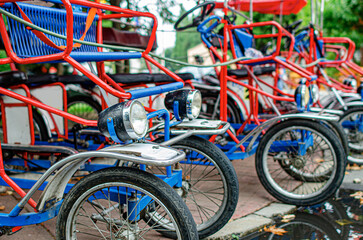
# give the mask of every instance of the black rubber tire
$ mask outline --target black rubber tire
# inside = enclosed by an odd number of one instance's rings
[[[243,123],[243,121],[241,115],[241,111],[232,98],[228,97],[227,100],[227,115],[229,114],[234,117],[227,120],[230,123]],[[201,91],[202,95],[202,105],[203,103],[203,99],[205,102],[205,99],[210,98],[214,99],[216,101],[218,97],[219,93],[220,92],[211,92]],[[213,119],[209,118],[207,119],[214,120],[218,120],[220,119],[219,112],[216,117]],[[201,111],[201,113],[200,118],[204,118]],[[215,101],[214,104],[211,106],[214,107],[215,105]]]
[[[51,138],[50,137],[48,133],[48,129],[44,120],[41,114],[35,109],[32,110],[33,116],[34,125],[38,125],[36,126],[38,127],[34,126],[34,131],[37,128],[39,136],[41,141],[47,141]]]
[[[132,168],[107,168],[95,172],[80,180],[71,190],[64,199],[58,216],[56,230],[56,239],[65,240],[67,236],[66,231],[67,224],[71,221],[70,213],[77,200],[88,190],[96,186],[108,183],[117,182],[121,182],[133,185],[150,193],[161,202],[162,202],[169,211],[174,219],[180,231],[183,240],[197,239],[198,237],[195,223],[187,207],[183,201],[170,186],[152,174]]]
[[[315,215],[302,212],[295,213],[295,218],[287,223],[280,224],[276,227],[284,229],[288,232],[284,234],[284,238],[288,239],[324,239],[315,237],[317,236],[325,236],[328,238],[323,238],[326,239],[337,240],[342,239],[336,231],[334,227],[328,222],[325,219]],[[272,233],[268,239],[281,239],[277,237],[275,238],[271,238]]]
[[[343,205],[342,201],[338,201],[331,199],[323,203],[324,207],[324,211],[320,211],[317,215],[318,215],[326,221],[323,222],[327,222],[330,223],[339,235],[341,237],[338,239],[348,239],[349,237],[350,227],[351,229],[350,224],[344,224],[342,225],[337,222],[341,221],[348,220],[350,219],[347,213],[347,209]],[[329,204],[332,205],[328,208],[325,207],[325,204]]]
[[[321,124],[310,120],[301,120],[294,119],[281,122],[271,127],[262,138],[258,146],[255,159],[256,165],[256,169],[260,182],[269,193],[277,199],[285,203],[302,206],[317,204],[326,200],[330,197],[337,191],[341,184],[344,176],[346,163],[345,165],[346,154],[338,138],[333,131]],[[332,148],[330,149],[334,154],[336,158],[335,170],[335,174],[326,188],[321,194],[315,195],[302,199],[298,197],[294,198],[285,194],[281,193],[273,187],[273,184],[269,180],[264,171],[264,161],[263,156],[267,144],[275,135],[289,127],[305,127],[319,132],[331,144]]]
[[[329,129],[333,130],[333,131],[340,140],[345,152],[347,156],[349,152],[349,145],[346,133],[345,134],[343,127],[338,123],[340,122],[330,121],[324,121],[323,123],[328,125]]]
[[[344,119],[345,118],[351,114],[354,114],[356,112],[363,113],[363,106],[354,106],[356,107],[352,107],[345,111],[343,115],[339,117],[341,118],[340,119],[338,123],[342,126],[342,124],[342,123]],[[348,144],[348,146],[349,152],[348,150],[347,155],[352,154],[354,152],[359,154],[360,156],[362,153],[363,152],[351,151],[350,149]],[[361,165],[363,164],[363,158],[360,162],[360,158],[359,160],[354,163]],[[349,137],[347,137],[348,138],[347,140],[349,145]],[[343,131],[344,131],[344,128],[342,127]]]
[[[76,95],[71,95],[67,96],[67,106],[68,112],[72,105],[79,103],[82,103],[89,106],[90,107],[94,110],[97,115],[102,111],[102,106],[90,96],[89,95],[81,94],[74,94]],[[78,113],[72,113],[75,115],[84,118],[88,120],[97,120],[97,118],[88,118],[87,116],[76,114]],[[73,122],[72,121],[68,121],[68,128],[71,128],[73,124]]]
[[[173,148],[180,149],[185,149],[185,148],[198,150],[211,158],[217,168],[219,168],[219,174],[223,176],[226,182],[226,186],[224,200],[226,204],[220,210],[219,217],[212,222],[211,221],[209,225],[202,228],[197,224],[198,233],[200,238],[205,238],[213,234],[219,230],[229,221],[233,214],[236,208],[238,200],[239,194],[239,185],[237,175],[233,166],[231,162],[225,154],[217,147],[213,144],[207,140],[196,136],[191,136],[180,141],[172,145]],[[156,142],[163,142],[163,139],[159,138]]]
[[[78,94],[74,95],[67,97],[67,104],[69,107],[72,103],[77,102],[84,102],[93,107],[97,112],[101,112],[102,110],[102,106],[97,102],[90,96],[86,95],[85,95]]]

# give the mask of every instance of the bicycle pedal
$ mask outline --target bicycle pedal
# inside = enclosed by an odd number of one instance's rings
[[[218,145],[224,146],[228,144],[228,140],[224,137],[220,136],[217,136],[215,140],[215,144],[220,144]]]
[[[21,230],[23,228],[20,226],[14,227],[10,227],[4,226],[6,227],[0,227],[0,237],[6,235],[11,235]]]
[[[17,227],[13,227],[9,229],[8,235],[12,235],[20,231],[22,228],[21,226],[15,226]]]

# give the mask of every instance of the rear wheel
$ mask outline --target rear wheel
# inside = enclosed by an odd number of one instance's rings
[[[220,106],[219,93],[208,93],[203,91],[202,94],[202,105],[200,115],[199,117],[201,118],[213,120],[217,119],[218,121],[220,118]],[[233,123],[243,123],[241,113],[241,111],[236,104],[235,101],[230,98],[228,98],[227,103],[227,114],[228,122]]]
[[[288,120],[272,126],[262,138],[257,149],[256,158],[256,170],[262,184],[269,193],[279,200],[286,203],[297,205],[310,205],[322,202],[332,196],[339,187],[343,179],[345,170],[346,156],[343,148],[338,138],[333,132],[323,125],[312,121],[300,120]]]
[[[192,216],[180,197],[163,181],[149,173],[130,168],[108,168],[93,173],[80,180],[71,190],[67,195],[64,200],[58,216],[56,234],[58,239],[143,239],[160,239],[164,229],[174,229],[177,239],[198,239],[196,228]],[[145,216],[151,217],[155,220],[153,224],[145,221]]]
[[[47,141],[51,138],[50,137],[48,133],[48,129],[44,120],[41,114],[35,109],[33,109],[33,119],[35,136],[35,140],[46,141]]]
[[[331,121],[324,121],[323,124],[325,124],[328,128],[332,130],[339,139],[342,144],[343,147],[346,154],[347,156],[349,152],[349,144],[348,140],[347,135],[342,126],[339,122]]]
[[[98,119],[98,115],[102,110],[102,108],[100,104],[91,97],[87,95],[76,95],[68,97],[67,102],[67,112],[87,120],[96,120]],[[75,124],[75,122],[68,120],[68,128],[71,129]]]

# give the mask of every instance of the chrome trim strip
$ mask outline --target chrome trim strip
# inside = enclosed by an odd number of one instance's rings
[[[349,107],[354,106],[363,106],[363,102],[361,101],[352,101],[354,102],[350,102],[345,105]]]
[[[193,131],[193,135],[218,135],[223,134],[227,131],[230,126],[231,125],[227,122],[222,122],[221,124],[223,127],[219,129],[204,129],[196,128],[192,129],[193,127],[188,127],[191,128],[191,129],[175,130],[171,129],[171,134],[176,135],[184,134],[190,131],[191,130]],[[176,127],[178,127],[177,125]]]
[[[329,114],[338,115],[340,116],[344,114],[344,111],[340,110],[330,109],[325,109],[316,107],[312,107],[311,106],[310,111],[320,113],[324,113],[322,114],[326,113]]]

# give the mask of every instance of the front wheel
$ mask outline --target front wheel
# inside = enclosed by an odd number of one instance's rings
[[[283,202],[296,205],[313,205],[324,201],[334,194],[339,187],[344,177],[346,158],[345,152],[337,136],[329,129],[320,123],[304,120],[287,120],[272,126],[262,138],[257,149],[256,158],[256,170],[261,183],[269,193],[277,199]]]
[[[186,159],[177,164],[177,167],[182,170],[182,187],[176,189],[182,197],[192,214],[197,225],[198,232],[200,238],[205,238],[220,230],[230,219],[235,211],[238,200],[239,192],[238,179],[234,168],[227,156],[217,147],[207,140],[196,136],[192,136],[175,143],[172,147],[186,152]],[[156,174],[158,169],[153,169]],[[164,139],[158,139],[160,143]],[[171,236],[173,236],[173,232],[170,232]]]
[[[169,185],[151,174],[137,169],[127,168],[108,168],[93,173],[87,176],[77,183],[66,196],[61,207],[57,221],[57,230],[56,228],[57,239],[131,239],[161,239],[162,228],[173,229],[176,233],[177,239],[198,239],[195,223],[188,209],[182,200]],[[155,221],[152,225],[144,220],[151,215]]]

